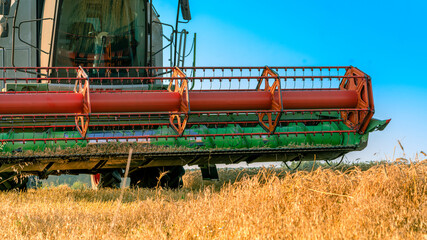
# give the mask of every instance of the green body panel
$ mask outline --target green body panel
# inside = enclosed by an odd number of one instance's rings
[[[44,151],[47,149],[53,150],[79,147],[83,147],[87,145],[87,141],[82,140],[74,141],[65,141],[60,141],[29,141],[24,143],[20,142],[8,142],[2,145],[2,151],[9,153],[29,151],[37,152],[40,151]],[[7,133],[1,133],[0,135],[2,139],[41,139],[73,137],[79,138],[80,136],[78,132],[70,131],[54,131],[49,130],[42,132],[17,132],[11,131]]]
[[[327,133],[321,133],[309,134],[310,136],[310,140],[309,144],[312,145],[319,146],[328,145],[332,145],[334,146],[343,144],[343,135],[349,135],[347,134],[331,133],[327,131],[349,130],[346,125],[341,126],[341,130],[334,122],[331,123],[325,122],[316,126],[309,126],[305,127],[306,131],[312,132],[315,131],[324,131]],[[351,141],[343,145],[353,144],[355,143]]]
[[[305,134],[307,135],[301,134],[290,134],[288,135],[281,135],[279,138],[279,145],[282,146],[295,146],[308,145],[312,143],[311,136],[310,134]],[[305,124],[300,124],[292,123],[285,127],[278,127],[275,132],[287,132],[291,133],[298,132],[305,132]]]
[[[315,126],[306,126],[301,123],[297,124],[293,123],[283,127],[277,127],[276,132],[285,133],[278,135],[268,135],[264,129],[260,126],[250,127],[243,127],[230,125],[223,127],[209,128],[205,126],[194,126],[186,130],[186,134],[197,135],[202,135],[199,137],[181,137],[177,138],[173,137],[168,138],[162,137],[139,140],[138,143],[169,147],[181,147],[193,149],[239,149],[300,147],[345,146],[357,146],[361,141],[363,135],[351,133],[349,134],[329,133],[327,131],[350,130],[345,124],[339,124],[326,122],[322,122]],[[7,153],[11,153],[27,151],[45,151],[46,149],[55,150],[63,150],[69,148],[84,147],[90,144],[97,144],[96,142],[83,140],[74,140],[62,141],[31,141],[23,143],[15,142],[16,143],[8,142],[3,144],[2,152]],[[80,138],[78,131],[52,131],[51,129],[43,132],[16,132],[12,131],[0,134],[2,139],[30,139],[67,138]],[[170,128],[164,126],[158,129],[145,131],[143,135],[158,136],[176,136],[176,133]],[[227,136],[207,137],[201,136],[207,134],[248,134],[250,133],[265,133],[261,135]],[[133,131],[116,131],[110,134],[117,136],[131,136]],[[92,131],[87,134],[92,137],[103,136],[109,133]],[[312,131],[325,131],[326,133],[319,133],[313,134]],[[374,125],[382,124],[382,121],[374,121]],[[99,140],[99,144],[105,144],[105,140]],[[375,126],[369,129],[374,130]]]
[[[225,148],[230,149],[228,148],[235,149],[244,148],[248,148],[248,145],[247,140],[244,136],[243,138],[239,136],[231,137],[233,136],[227,136],[223,137],[218,137],[212,138],[213,143],[215,148]],[[230,125],[222,128],[210,128],[209,130],[209,134],[240,134],[244,132],[244,131],[239,125],[235,126]]]
[[[157,146],[173,146],[177,145],[177,139],[173,138],[158,138],[156,139],[150,139],[149,142],[150,143]],[[175,133],[172,129],[165,126],[163,126],[156,131],[157,135],[174,135]]]

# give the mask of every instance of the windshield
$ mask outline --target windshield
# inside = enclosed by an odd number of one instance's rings
[[[72,66],[95,67],[134,66],[146,66],[146,60],[145,1],[141,0],[63,0],[59,8],[59,21],[57,27],[56,42],[53,62],[53,66]]]

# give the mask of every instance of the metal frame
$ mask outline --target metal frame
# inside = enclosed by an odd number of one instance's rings
[[[42,130],[51,128],[72,131],[73,125],[69,123],[69,119],[75,119],[75,126],[82,137],[57,138],[9,139],[0,139],[0,142],[71,141],[133,141],[164,138],[186,138],[209,137],[216,138],[273,135],[303,135],[363,134],[373,114],[373,103],[369,77],[353,67],[214,67],[200,67],[174,68],[162,67],[82,68],[53,67],[55,68],[2,68],[0,71],[9,72],[25,71],[50,72],[50,77],[0,78],[0,81],[7,83],[20,81],[25,82],[47,80],[52,82],[67,81],[72,85],[76,86],[74,93],[82,94],[84,98],[81,112],[48,114],[0,114],[1,119],[9,120],[0,124],[1,133],[11,130],[37,129]],[[120,94],[133,93],[137,94],[160,93],[168,93],[164,90],[139,90],[135,91],[113,90],[90,90],[91,82],[100,80],[117,81],[117,80],[140,81],[148,83],[158,80],[169,83],[168,92],[179,92],[180,99],[179,110],[163,112],[124,112],[101,113],[91,112],[90,97],[91,93],[104,94],[115,93]],[[190,111],[191,100],[190,93],[195,92],[205,93],[239,91],[239,89],[219,88],[189,90],[188,84],[195,81],[208,84],[218,82],[220,86],[227,83],[229,87],[242,82],[257,81],[257,86],[252,89],[241,88],[248,93],[253,92],[265,91],[271,94],[271,109],[236,110]],[[282,105],[282,91],[295,91],[299,90],[320,91],[333,89],[343,91],[352,90],[344,86],[347,81],[357,81],[359,86],[364,85],[364,99],[371,104],[360,104],[360,98],[355,108],[287,109]],[[146,135],[142,136],[86,137],[88,131],[99,129],[125,130],[130,129],[154,129],[165,125],[176,131],[177,135]],[[203,125],[214,127],[231,125],[256,126],[259,122],[266,132],[254,133],[205,134],[191,134],[186,131],[188,126]],[[350,130],[276,132],[277,126],[293,123],[316,124],[324,122],[346,123]],[[0,96],[20,94],[53,94],[70,93],[65,91],[11,92],[0,93]],[[319,88],[310,82],[315,81],[337,81],[341,82],[336,86]],[[287,89],[283,85],[301,80],[306,88],[298,87]],[[152,77],[145,73],[151,72],[172,72],[172,74]],[[334,71],[345,72],[345,74],[315,74],[316,71],[321,73]],[[322,118],[318,116],[335,114],[341,118]],[[227,117],[225,121],[219,118],[231,115],[240,118],[232,120]],[[192,77],[185,75],[191,70],[198,74]],[[349,114],[361,116],[350,121]],[[94,72],[99,74],[91,77],[86,72]],[[274,83],[270,86],[267,79],[274,79]],[[108,72],[107,76],[100,76],[99,72]],[[112,77],[110,73],[115,72],[119,75]],[[111,122],[112,117],[121,120]],[[306,119],[297,118],[306,114]],[[286,73],[279,76],[278,71]],[[263,122],[266,115],[268,122]],[[305,74],[312,71],[312,75]]]

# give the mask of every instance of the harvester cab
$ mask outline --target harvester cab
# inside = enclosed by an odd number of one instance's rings
[[[369,132],[383,129],[389,122],[373,119],[374,107],[371,79],[367,74],[353,66],[313,67],[198,67],[185,65],[187,39],[188,31],[179,29],[179,25],[192,19],[188,1],[179,0],[175,26],[161,22],[151,0],[36,0],[6,0],[0,4],[1,83],[4,90],[0,95],[0,143],[0,189],[25,188],[26,175],[36,175],[43,178],[53,174],[92,174],[93,187],[118,187],[130,148],[133,152],[130,170],[131,186],[148,187],[158,186],[158,177],[161,171],[167,171],[166,177],[161,179],[160,185],[175,188],[182,186],[183,165],[200,165],[205,180],[217,178],[215,164],[223,163],[227,164],[280,161],[285,162],[312,160],[330,160],[342,157],[348,152],[362,149],[366,146]],[[163,27],[172,28],[171,36],[164,36]],[[163,54],[169,54],[168,67],[163,64]],[[191,49],[195,52],[195,38]]]

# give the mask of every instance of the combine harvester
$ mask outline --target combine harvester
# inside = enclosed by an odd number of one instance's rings
[[[160,171],[169,171],[160,183],[173,189],[182,186],[183,165],[199,165],[204,179],[214,179],[218,177],[215,164],[228,164],[278,161],[287,163],[297,161],[342,159],[347,152],[364,149],[370,132],[384,129],[388,122],[373,119],[374,107],[370,77],[354,67],[184,67],[187,30],[178,31],[179,17],[174,27],[160,22],[151,1],[139,0],[61,0],[16,0],[12,3],[3,0],[0,6],[2,15],[1,26],[2,65],[0,75],[4,90],[0,95],[0,142],[0,190],[26,189],[29,174],[44,178],[50,175],[91,173],[93,187],[118,187],[131,147],[133,152],[130,168],[131,186],[155,187]],[[191,19],[187,1],[179,0],[177,17],[181,9],[184,21]],[[170,49],[170,67],[163,67],[162,60],[166,49]],[[172,28],[172,36],[168,38],[163,35],[162,25]],[[163,48],[162,38],[170,43]]]

